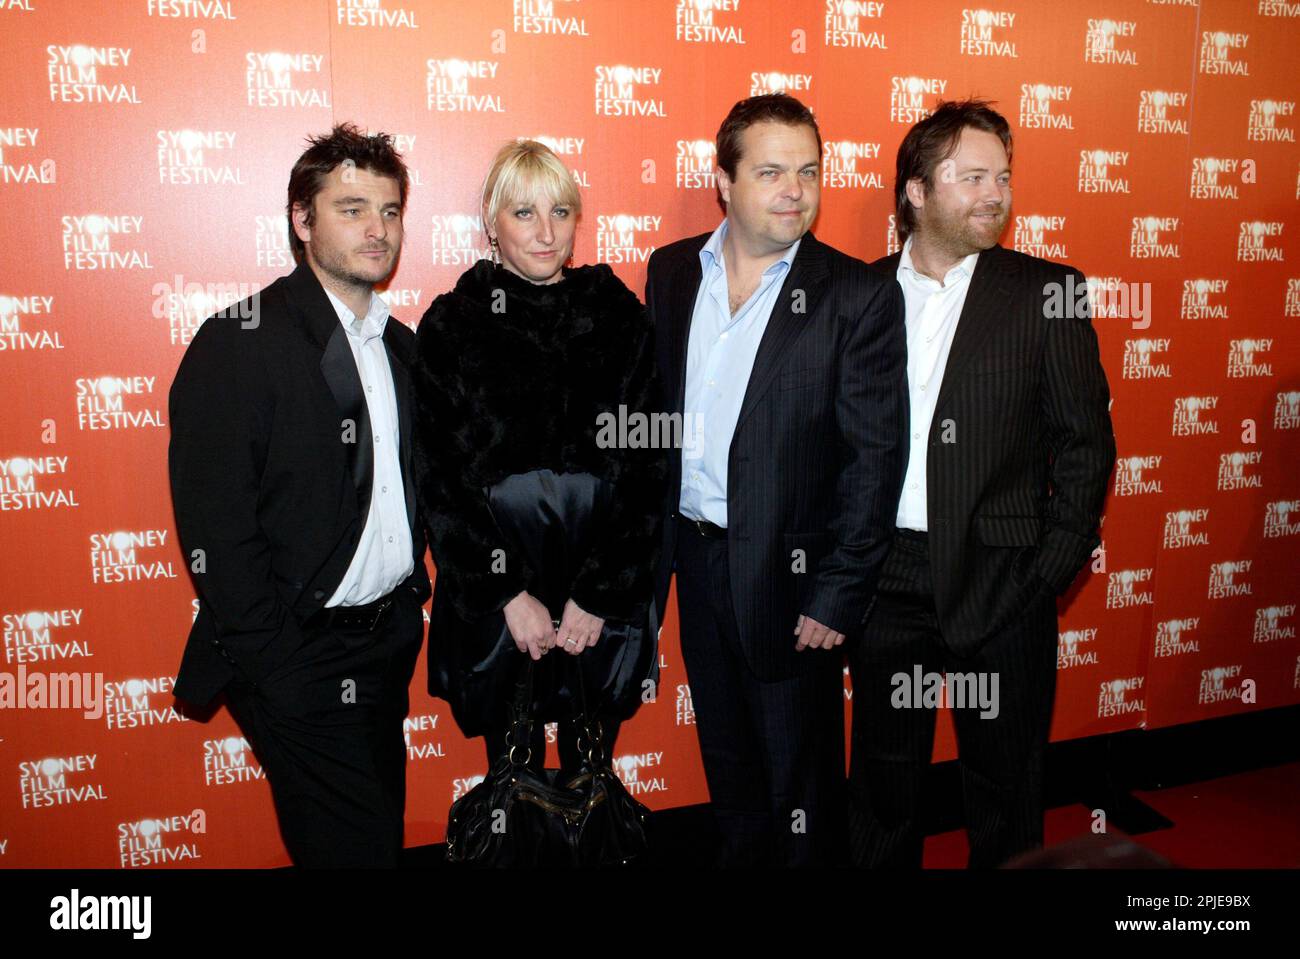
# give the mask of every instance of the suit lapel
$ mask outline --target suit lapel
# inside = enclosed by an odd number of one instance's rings
[[[937,401],[934,424],[941,422],[938,414],[950,400],[963,375],[989,335],[1003,317],[1006,304],[1011,300],[1006,277],[1007,258],[1004,250],[999,244],[979,254],[953,339]]]
[[[807,319],[813,314],[826,286],[825,279],[828,274],[821,245],[809,232],[803,238],[794,260],[778,295],[759,345],[737,420],[734,437],[766,391],[788,353],[790,347],[805,327]],[[796,294],[802,292],[800,313],[794,311]]]
[[[343,443],[347,469],[357,491],[357,508],[363,516],[368,511],[373,469],[371,426],[355,360],[338,316],[315,275],[306,263],[301,263],[286,281],[287,297],[304,324],[308,337],[322,352],[319,366],[323,377],[334,399],[337,410],[337,434],[342,442],[345,433],[344,420],[354,423],[353,442]]]

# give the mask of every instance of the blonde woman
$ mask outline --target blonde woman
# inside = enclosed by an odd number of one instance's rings
[[[447,701],[466,736],[485,735],[490,764],[504,754],[515,682],[524,655],[534,660],[534,704],[543,721],[559,721],[561,767],[576,771],[579,765],[572,664],[579,665],[589,705],[601,720],[608,755],[620,721],[632,715],[657,664],[652,579],[659,534],[664,460],[659,449],[631,445],[608,424],[657,407],[651,327],[639,299],[604,265],[569,267],[582,201],[570,172],[544,144],[524,139],[503,145],[491,164],[482,192],[482,214],[494,259],[478,261],[428,307],[418,331],[414,373],[416,474],[437,572],[430,627],[429,690]],[[532,764],[540,768],[545,746],[539,722],[531,746]]]

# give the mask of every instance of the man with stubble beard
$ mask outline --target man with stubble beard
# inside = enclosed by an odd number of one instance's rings
[[[395,867],[402,846],[406,755],[402,724],[408,707],[407,690],[424,633],[422,605],[431,593],[412,473],[409,374],[415,335],[390,315],[373,287],[393,274],[402,242],[402,219],[409,181],[406,167],[386,135],[367,136],[346,124],[311,140],[289,176],[287,212],[297,269],[249,299],[205,321],[186,352],[170,392],[171,484],[180,540],[193,571],[200,605],[174,688],[177,696],[203,706],[221,691],[267,774],[285,843],[296,865],[315,867]]]
[[[967,674],[964,691],[983,691],[954,710],[971,867],[990,867],[1042,843],[1043,764],[1054,698],[1057,638],[1056,597],[1066,589],[1098,543],[1099,516],[1115,454],[1107,383],[1087,308],[1075,310],[1074,293],[1086,284],[1080,271],[998,246],[1011,211],[1011,134],[1006,120],[982,101],[942,103],[906,135],[897,156],[896,221],[904,248],[873,265],[899,281],[906,305],[909,455],[891,551],[883,566],[864,636],[849,652],[854,693],[850,787],[851,848],[857,865],[914,868],[922,863],[921,786],[931,755],[936,717],[905,684],[932,674]]]

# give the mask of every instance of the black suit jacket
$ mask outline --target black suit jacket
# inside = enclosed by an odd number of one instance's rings
[[[742,646],[750,666],[761,680],[792,676],[817,664],[817,652],[796,652],[793,631],[800,612],[845,634],[860,626],[874,591],[874,580],[892,535],[905,456],[906,404],[905,337],[901,291],[896,281],[823,244],[810,233],[804,236],[769,318],[746,389],[728,456],[728,549],[731,584]],[[649,260],[646,299],[656,332],[657,360],[666,402],[675,414],[683,410],[688,336],[701,274],[699,255],[709,233],[657,249]],[[666,602],[675,551],[682,462],[680,448],[670,453],[664,546],[656,579],[656,593],[661,612]],[[798,549],[803,551],[807,567],[798,572]]]
[[[994,245],[979,255],[951,346],[930,431],[926,467],[928,530],[938,620],[948,647],[964,655],[975,651],[1041,588],[1063,593],[1095,548],[1100,513],[1116,452],[1109,411],[1109,392],[1085,298],[1080,315],[1051,315],[1052,291],[1072,310],[1077,306],[1069,290],[1084,290],[1085,278],[1078,270]],[[890,276],[896,276],[901,253],[872,264]]]
[[[355,361],[338,317],[313,271],[304,263],[248,300],[205,321],[185,353],[170,391],[169,471],[179,536],[201,603],[177,677],[175,695],[201,705],[211,700],[239,670],[255,682],[287,659],[302,641],[300,623],[324,606],[347,571],[368,515],[373,459],[369,420]],[[410,366],[415,334],[393,318],[383,332],[398,402],[403,481],[416,567],[400,588],[412,588],[423,600],[430,594],[423,529],[417,511],[411,460]],[[348,419],[355,423],[354,442],[344,442]]]

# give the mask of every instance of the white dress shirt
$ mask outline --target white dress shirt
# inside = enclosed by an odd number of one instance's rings
[[[731,311],[723,244],[729,227],[725,218],[699,252],[702,274],[689,330],[684,405],[683,457],[679,507],[683,516],[727,527],[727,488],[729,451],[757,351],[779,293],[801,241],[794,242],[775,263],[766,268],[755,291],[734,315]]]
[[[351,310],[329,290],[325,290],[344,328],[356,363],[370,420],[373,455],[372,487],[368,513],[351,563],[326,607],[361,605],[375,600],[394,590],[414,569],[413,549],[400,464],[400,438],[396,396],[389,359],[382,337],[390,313],[386,301],[372,292],[367,314],[359,323]]]
[[[951,268],[946,274],[942,284],[915,269],[911,258],[912,238],[908,237],[901,254],[896,276],[904,294],[910,414],[909,458],[897,516],[897,527],[922,531],[928,530],[927,510],[926,461],[931,426],[949,353],[979,253],[972,253]]]

